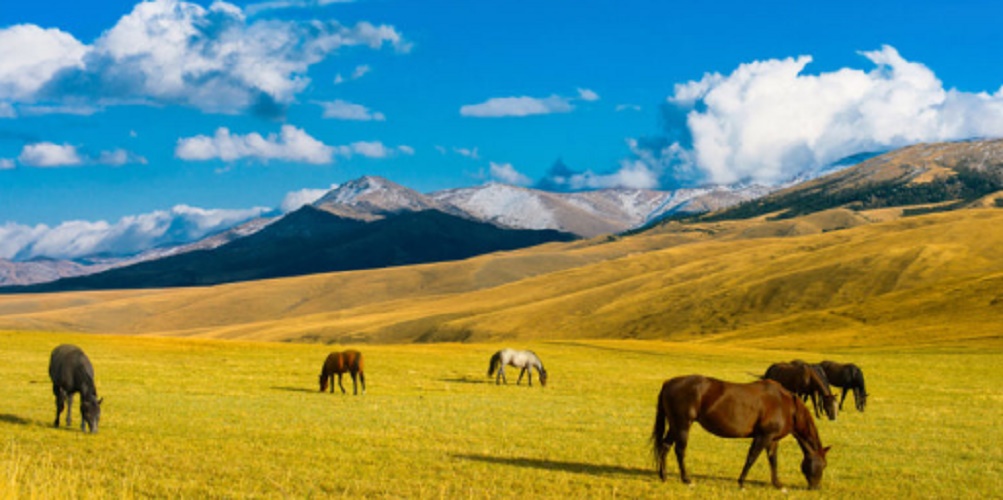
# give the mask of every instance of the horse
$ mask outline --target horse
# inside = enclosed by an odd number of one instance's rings
[[[858,411],[863,412],[865,408],[868,395],[865,388],[864,376],[861,369],[857,365],[850,363],[844,364],[831,361],[822,361],[820,364],[833,386],[842,388],[842,395],[839,404],[841,410],[844,402],[849,391],[853,390],[855,406]]]
[[[835,399],[830,390],[828,382],[824,380],[806,363],[802,361],[796,360],[791,363],[776,363],[770,366],[761,378],[773,380],[779,383],[786,389],[799,397],[810,398],[812,402],[816,417],[820,417],[819,406],[817,398],[821,394],[823,409],[829,420],[835,420],[837,416],[837,410]]]
[[[344,395],[347,392],[342,384],[342,374],[349,372],[352,378],[353,384],[353,394],[358,396],[358,385],[361,383],[363,395],[366,392],[363,357],[359,351],[353,350],[346,350],[342,352],[334,352],[330,353],[323,364],[321,373],[319,378],[320,388],[320,392],[324,392],[330,383],[330,392],[334,393],[334,375],[337,374],[338,378],[338,385]]]
[[[66,406],[66,426],[70,427],[74,393],[80,392],[81,431],[97,434],[103,398],[98,399],[94,378],[94,371],[90,361],[80,348],[74,345],[63,344],[58,346],[51,352],[49,368],[49,375],[53,385],[53,392],[56,398],[56,415],[53,427],[59,427],[60,414]]]
[[[508,348],[497,351],[491,358],[487,375],[490,376],[497,370],[496,381],[496,385],[500,384],[503,380],[507,385],[507,380],[504,373],[504,367],[507,365],[522,369],[516,384],[519,385],[524,375],[528,373],[529,386],[532,386],[532,369],[536,369],[538,373],[541,386],[546,386],[547,378],[547,372],[544,368],[542,362],[534,352],[526,350],[521,351]]]
[[[743,488],[746,475],[762,451],[766,449],[771,471],[771,481],[774,487],[782,488],[777,473],[777,453],[779,440],[792,433],[804,454],[801,469],[810,489],[817,489],[821,483],[823,472],[827,464],[826,457],[830,447],[823,447],[810,412],[802,401],[773,380],[763,380],[747,383],[733,383],[699,375],[690,375],[673,378],[664,382],[659,396],[654,426],[651,436],[653,454],[660,479],[666,480],[666,454],[674,446],[682,483],[690,484],[691,480],[684,463],[690,428],[694,420],[712,434],[726,438],[752,438],[746,461],[738,480],[739,486]]]

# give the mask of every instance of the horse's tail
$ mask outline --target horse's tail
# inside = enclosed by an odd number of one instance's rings
[[[500,352],[496,352],[491,358],[489,364],[489,369],[487,373],[488,376],[491,376],[500,364],[501,356]]]
[[[665,481],[665,461],[669,450],[673,444],[671,440],[666,440],[666,427],[667,415],[665,411],[665,404],[663,400],[667,396],[664,385],[659,395],[656,407],[656,415],[652,433],[650,439],[652,447],[652,455],[660,478]]]

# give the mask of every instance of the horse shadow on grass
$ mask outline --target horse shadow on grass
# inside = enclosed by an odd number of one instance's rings
[[[277,386],[274,386],[270,389],[274,390],[290,392],[315,393],[320,392],[316,389],[312,389],[303,387]]]
[[[656,475],[653,470],[633,468],[613,465],[592,464],[588,463],[519,457],[500,457],[472,454],[453,454],[452,457],[456,459],[486,463],[490,464],[539,469],[543,470],[567,472],[590,475],[615,475],[652,476]]]
[[[16,415],[8,414],[0,414],[0,423],[6,424],[26,426],[32,424],[31,420]]]
[[[499,457],[471,454],[453,454],[451,458],[498,465],[539,469],[549,471],[556,471],[598,476],[622,476],[649,477],[658,482],[657,472],[653,469],[643,469],[613,465],[593,464],[581,462],[561,461],[520,457]],[[696,482],[725,483],[737,485],[737,478],[718,477],[698,474],[690,474]],[[765,481],[746,479],[746,486],[753,485],[767,487],[772,485]],[[674,477],[678,483],[678,476],[673,476],[668,479],[670,483]]]
[[[489,378],[481,378],[459,377],[452,378],[443,378],[439,380],[447,383],[479,384],[488,384],[493,383],[493,380]]]

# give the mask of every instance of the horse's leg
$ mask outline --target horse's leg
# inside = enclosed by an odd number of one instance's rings
[[[849,387],[843,387],[842,390],[842,396],[840,400],[839,406],[839,410],[843,410],[843,404],[846,398],[849,391]]]
[[[521,385],[521,381],[527,370],[526,367],[522,367],[524,368],[521,368],[519,377],[517,381],[517,385]]]
[[[56,398],[56,415],[54,423],[54,427],[59,427],[59,423],[60,415],[64,409],[65,401],[65,392],[59,387],[54,385],[53,390],[54,394]]]
[[[753,440],[748,452],[747,458],[741,474],[738,481],[740,487],[744,487],[744,481],[748,472],[758,457],[772,439],[771,437],[764,435],[753,437]]]
[[[362,393],[365,394],[366,392],[365,378],[364,373],[363,371],[359,371],[359,377],[362,389]]]
[[[338,373],[338,384],[340,388],[342,393],[345,394],[347,393],[343,385],[342,373]]]
[[[680,472],[681,481],[686,484],[690,484],[691,480],[689,475],[686,470],[684,461],[686,448],[688,443],[688,436],[689,428],[677,428],[670,424],[669,440],[674,443],[675,451],[677,462]]]
[[[771,481],[774,487],[780,489],[784,487],[779,480],[778,475],[777,453],[779,440],[772,440],[768,445],[766,449],[771,470]]]
[[[499,366],[499,369],[496,376],[496,385],[500,385],[501,381],[507,384],[507,379],[504,374],[504,364],[503,364]]]
[[[69,427],[71,426],[71,418],[73,405],[74,393],[72,392],[67,392],[66,421],[66,426]]]
[[[333,372],[327,377],[329,377],[330,393],[334,394],[335,382],[335,376]]]
[[[819,419],[821,416],[817,399],[817,395],[816,391],[811,391],[809,394],[813,407],[816,419]]]
[[[353,384],[353,395],[358,395],[357,376],[358,375],[356,371],[353,371],[350,373],[352,378]]]

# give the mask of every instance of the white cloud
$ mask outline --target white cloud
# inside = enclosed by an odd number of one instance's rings
[[[336,149],[315,139],[302,130],[291,125],[284,125],[278,135],[271,133],[266,138],[257,133],[242,135],[231,134],[227,128],[218,128],[213,137],[202,135],[179,139],[175,151],[176,156],[184,160],[221,160],[229,162],[245,159],[293,161],[316,164],[332,163]]]
[[[79,152],[76,146],[68,144],[57,144],[50,142],[41,142],[25,145],[18,158],[18,162],[28,167],[62,167],[86,165],[91,164],[117,166],[129,164],[147,164],[146,158],[123,149],[118,149],[100,152],[97,157],[91,157]]]
[[[359,22],[349,27],[333,21],[296,21],[262,20],[249,22],[243,11],[234,5],[219,0],[207,8],[181,0],[153,0],[139,3],[91,45],[84,45],[67,33],[24,24],[0,30],[0,99],[15,102],[76,102],[83,100],[104,105],[126,103],[175,104],[191,106],[209,112],[231,113],[248,109],[263,115],[277,116],[309,83],[308,68],[343,48],[361,46],[376,50],[388,45],[403,53],[412,47],[393,26]]]
[[[471,148],[464,148],[454,147],[453,150],[456,154],[476,160],[480,158],[479,153],[477,147]]]
[[[577,89],[580,99],[586,101],[596,101],[600,99],[599,95],[595,92],[589,89],[581,88]]]
[[[0,101],[0,119],[7,118],[16,118],[17,114],[13,107],[10,103],[6,102]]]
[[[632,111],[640,111],[642,110],[641,106],[634,104],[620,104],[615,107],[615,112]]]
[[[323,118],[345,120],[368,121],[385,121],[385,115],[380,112],[373,112],[365,106],[341,100],[337,100],[329,102],[322,102],[318,103],[324,108]]]
[[[19,163],[27,166],[36,167],[53,167],[74,166],[83,164],[83,160],[77,151],[75,146],[67,144],[57,144],[49,142],[43,142],[39,143],[29,144],[24,146],[18,158]]]
[[[289,213],[318,200],[328,192],[338,187],[338,184],[333,184],[327,189],[317,189],[307,188],[287,193],[281,203],[280,210],[284,213]]]
[[[53,228],[43,224],[34,227],[10,223],[0,226],[0,258],[15,259],[28,259],[39,256],[68,259],[103,253],[118,255],[128,255],[159,246],[187,243],[224,230],[268,212],[264,207],[237,210],[208,209],[179,205],[168,211],[156,211],[145,214],[124,217],[114,224],[103,221],[67,221]]]
[[[462,116],[473,117],[520,117],[570,112],[574,109],[569,98],[553,95],[545,98],[537,98],[525,96],[517,97],[504,97],[492,98],[482,103],[462,106],[459,111]]]
[[[880,50],[860,53],[876,67],[868,71],[847,68],[815,75],[803,73],[812,58],[807,56],[742,64],[729,75],[707,74],[700,80],[677,85],[668,103],[688,110],[686,126],[692,139],[692,162],[707,180],[718,183],[729,183],[746,180],[775,183],[857,153],[898,147],[918,142],[953,140],[976,137],[997,137],[1003,135],[1003,89],[993,94],[947,90],[933,72],[922,64],[905,60],[893,47],[884,46]]]
[[[65,69],[83,67],[87,47],[70,35],[57,29],[45,29],[31,24],[22,24],[0,29],[0,99],[24,100],[29,99],[58,72]]]
[[[15,168],[15,163],[13,159],[7,158],[0,158],[0,170],[6,170]]]
[[[490,162],[490,174],[492,178],[506,184],[526,186],[532,183],[531,179],[525,175],[519,172],[509,163],[500,164],[494,162]]]
[[[336,151],[339,156],[351,157],[356,155],[375,159],[379,159],[391,157],[399,153],[409,155],[414,155],[414,150],[412,147],[405,145],[394,147],[389,147],[378,141],[359,141],[347,145],[337,146]]]

